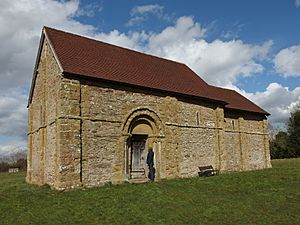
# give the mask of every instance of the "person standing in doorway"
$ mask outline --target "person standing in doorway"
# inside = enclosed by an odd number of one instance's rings
[[[147,156],[147,164],[149,168],[149,172],[148,177],[151,181],[154,181],[155,177],[154,159],[154,153],[152,149],[153,148],[149,148],[149,150]]]

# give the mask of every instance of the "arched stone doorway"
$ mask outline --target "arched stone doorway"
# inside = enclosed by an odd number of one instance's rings
[[[154,163],[156,171],[156,179],[160,179],[160,173],[161,151],[162,142],[163,134],[162,123],[156,113],[148,109],[138,109],[132,112],[127,118],[124,124],[123,129],[123,133],[126,137],[125,144],[125,179],[134,181],[139,180],[137,181],[147,180],[148,172],[148,168],[146,162],[147,154],[149,149],[152,148],[154,152]]]

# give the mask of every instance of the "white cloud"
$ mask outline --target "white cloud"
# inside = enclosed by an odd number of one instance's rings
[[[2,90],[6,87],[25,85],[29,84],[39,40],[41,29],[43,25],[52,26],[66,30],[84,34],[91,34],[95,29],[91,26],[82,24],[72,19],[72,18],[76,13],[79,4],[78,1],[61,2],[57,1],[44,0],[18,1],[2,0],[0,3],[0,41],[1,45],[0,58],[0,75],[1,77],[0,90]]]
[[[173,47],[177,45],[178,44],[188,41],[192,41],[200,38],[203,37],[206,31],[204,28],[201,28],[200,24],[194,22],[192,17],[183,16],[183,17],[178,18],[174,26],[171,26],[166,28],[160,33],[156,34],[152,34],[150,38],[149,39],[149,50],[152,51],[157,54],[157,53],[161,53],[163,52],[163,48],[168,47]]]
[[[227,26],[226,25],[227,30],[222,31],[221,36],[222,37],[228,40],[231,39],[235,39],[239,38],[239,35],[242,31],[245,25],[239,22],[240,21],[235,21],[234,23],[230,24]]]
[[[41,0],[21,0],[17,1],[5,0],[0,0],[0,41],[1,45],[0,58],[0,79],[1,77],[0,87],[0,152],[17,146],[26,144],[25,140],[27,128],[27,113],[26,106],[29,86],[31,82],[32,74],[37,50],[42,27],[45,25],[85,35],[93,35],[96,29],[92,26],[82,24],[74,19],[79,9],[79,1],[63,1]]]
[[[285,130],[290,113],[294,110],[296,106],[300,104],[300,87],[294,88],[296,89],[291,90],[287,87],[285,87],[280,84],[274,82],[269,84],[266,90],[260,92],[250,93],[252,92],[247,92],[239,88],[233,84],[226,87],[232,89],[238,92],[271,114],[268,118],[268,120],[274,129],[279,130]]]
[[[18,136],[25,137],[27,129],[27,111],[26,107],[27,97],[27,93],[25,94],[21,93],[19,89],[6,89],[7,93],[2,93],[0,100],[0,128],[1,126],[0,132],[0,136]]]
[[[156,4],[148,4],[150,5],[146,5],[136,6],[132,9],[130,14],[132,15],[130,16],[134,16],[140,14],[153,13],[151,14],[161,15],[163,11],[163,6]]]
[[[19,88],[12,88],[10,89],[6,89],[6,93],[1,94],[0,103],[0,128],[1,126],[0,133],[0,156],[7,153],[11,152],[15,149],[19,149],[27,147],[27,140],[26,136],[27,132],[27,111],[26,107],[27,99],[27,93],[23,93]]]
[[[300,0],[295,0],[295,5],[296,7],[300,7]]]
[[[289,90],[289,88],[281,85],[277,83],[270,83],[266,90],[262,92],[250,93],[243,93],[253,101],[262,107],[270,113],[271,113],[270,121],[274,127],[283,128],[286,124],[291,112],[296,105],[300,103],[300,87],[298,87],[293,90]]]
[[[102,3],[100,4],[97,2],[92,2],[90,3],[78,8],[76,12],[76,16],[81,16],[94,17],[96,14],[97,13],[102,11],[103,9]]]
[[[143,45],[144,42],[148,40],[149,36],[148,34],[143,31],[141,32],[130,32],[127,34],[121,33],[117,30],[114,30],[108,33],[99,33],[94,35],[94,38],[105,42],[124,47],[136,50],[142,51],[144,50]]]
[[[141,23],[146,20],[146,18],[142,16],[136,16],[132,18],[126,23],[126,26],[130,27]]]
[[[135,6],[134,9],[133,7],[130,13],[131,17],[129,21],[125,25],[129,27],[133,26],[138,25],[145,21],[149,18],[150,15],[154,16],[158,18],[168,19],[169,17],[168,15],[164,15],[163,11],[164,7],[160,5],[156,4],[151,4],[147,5]]]
[[[296,45],[288,48],[286,48],[282,50],[276,55],[274,60],[273,60],[275,68],[276,71],[281,74],[285,77],[294,76],[300,76],[300,45]]]

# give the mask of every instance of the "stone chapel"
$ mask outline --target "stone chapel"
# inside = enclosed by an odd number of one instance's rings
[[[211,165],[222,172],[254,170],[271,167],[270,160],[267,118],[269,114],[252,102],[235,91],[210,85],[184,64],[131,50],[44,26],[42,32],[28,102],[28,159],[27,182],[40,185],[47,184],[56,189],[65,189],[79,187],[99,186],[107,182],[118,183],[127,182],[142,182],[147,180],[146,156],[149,148],[154,150],[154,166],[156,170],[156,180],[197,176],[199,166]]]

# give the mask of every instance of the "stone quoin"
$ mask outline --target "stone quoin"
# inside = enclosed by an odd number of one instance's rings
[[[221,171],[241,171],[271,168],[270,158],[267,119],[268,113],[235,91],[209,85],[184,64],[141,53],[51,28],[44,27],[42,33],[28,101],[28,157],[27,182],[40,185],[47,184],[56,189],[66,189],[80,187],[100,186],[108,182],[117,183],[128,182],[142,182],[147,180],[148,169],[146,162],[148,149],[153,148],[154,154],[155,180],[197,176],[199,166],[211,165]]]

